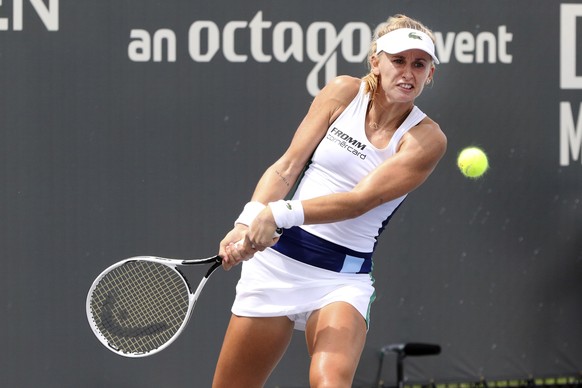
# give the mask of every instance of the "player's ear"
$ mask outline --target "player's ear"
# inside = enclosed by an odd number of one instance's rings
[[[369,60],[371,72],[377,76],[379,75],[379,67],[378,69],[379,58],[377,54],[372,54],[374,55],[371,55]]]

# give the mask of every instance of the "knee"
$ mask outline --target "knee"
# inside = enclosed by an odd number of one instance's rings
[[[312,368],[310,370],[310,386],[313,388],[351,388],[354,375],[343,368],[334,367]]]

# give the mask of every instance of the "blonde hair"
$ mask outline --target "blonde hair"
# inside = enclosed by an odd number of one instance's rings
[[[426,33],[435,43],[435,38],[433,32],[427,27],[419,21],[402,14],[397,14],[388,18],[385,22],[380,24],[376,29],[369,50],[367,60],[369,69],[371,69],[371,60],[376,54],[376,42],[378,38],[394,30],[402,28],[409,28],[418,30]],[[368,74],[361,79],[365,82],[365,92],[370,93],[370,98],[373,100],[378,84],[378,77],[370,70]]]

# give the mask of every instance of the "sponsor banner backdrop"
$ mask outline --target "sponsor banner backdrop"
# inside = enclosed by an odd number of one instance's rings
[[[438,65],[433,86],[426,88],[416,104],[442,126],[449,139],[449,151],[425,185],[410,195],[383,234],[374,258],[377,297],[372,307],[371,328],[353,386],[375,386],[382,347],[391,343],[426,342],[442,345],[440,356],[405,359],[408,382],[468,382],[581,375],[582,367],[582,95],[582,2],[532,0],[442,1],[241,1],[131,0],[116,1],[0,0],[0,220],[3,267],[0,276],[2,303],[0,378],[10,387],[210,387],[240,268],[215,274],[209,282],[185,333],[162,354],[139,360],[124,359],[106,350],[93,336],[85,317],[85,296],[94,277],[113,262],[133,255],[155,255],[184,258],[211,255],[248,199],[264,169],[283,152],[317,91],[337,74],[365,75],[368,44],[376,25],[397,12],[418,18],[435,31]],[[268,381],[270,387],[307,387],[309,361],[302,332],[297,332],[286,355]],[[469,144],[485,148],[492,167],[484,178],[474,181],[462,177],[455,165],[457,153]],[[387,386],[395,383],[395,358],[387,354],[381,378]]]

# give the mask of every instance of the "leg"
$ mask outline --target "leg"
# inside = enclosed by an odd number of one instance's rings
[[[293,331],[293,323],[286,317],[264,318],[255,318],[241,317],[233,315],[228,326],[214,376],[213,387],[218,388],[226,387],[231,388],[246,388],[263,387],[268,377],[283,355],[290,342]]]
[[[306,328],[306,336],[308,349],[312,358],[310,368],[310,386],[320,388],[327,387],[339,388],[351,386],[365,341],[367,330],[365,320],[353,306],[344,302],[335,302],[313,313],[308,320]]]

